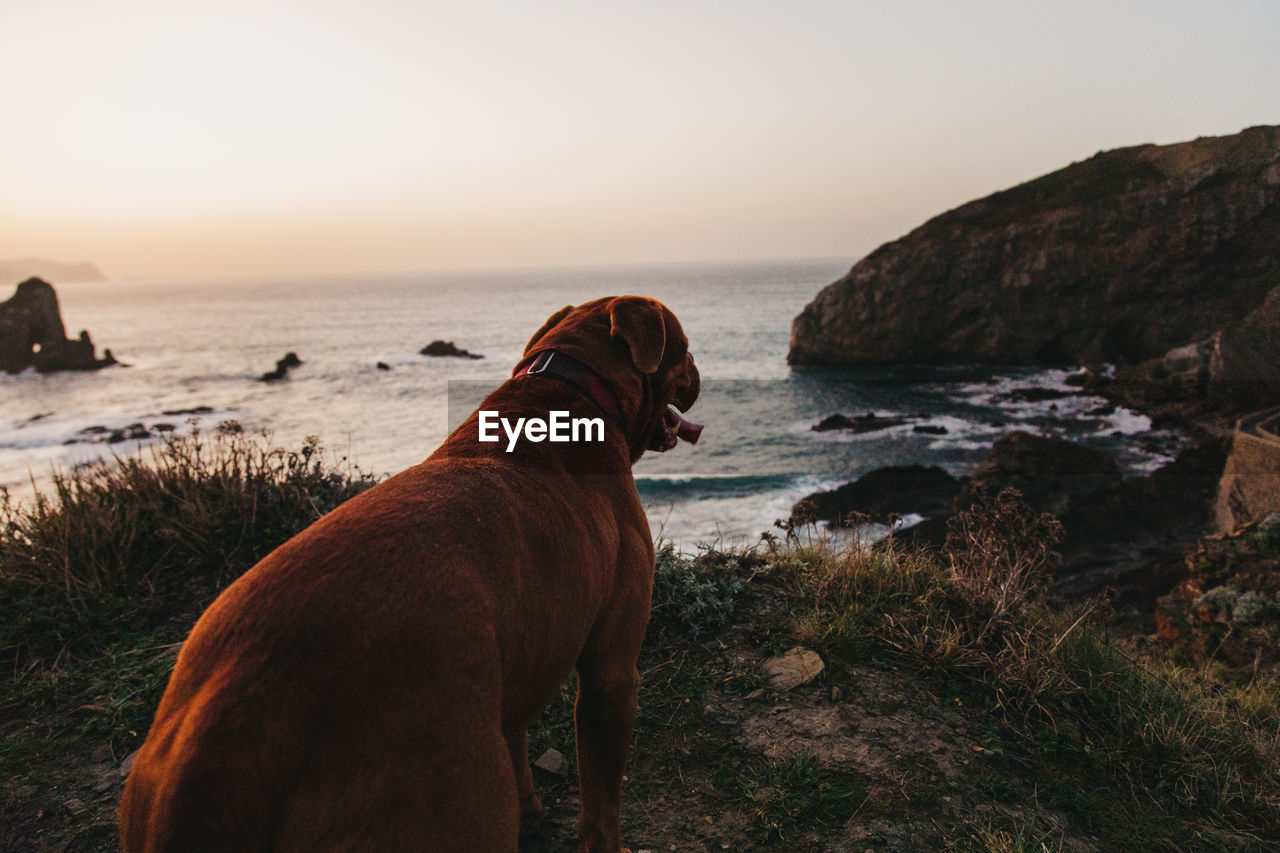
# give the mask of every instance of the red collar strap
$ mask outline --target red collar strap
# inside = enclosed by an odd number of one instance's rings
[[[551,350],[544,350],[523,361],[517,368],[512,377],[530,374],[547,374],[561,378],[585,393],[606,413],[616,418],[620,421],[624,421],[621,408],[615,395],[598,375],[586,365],[562,352]]]

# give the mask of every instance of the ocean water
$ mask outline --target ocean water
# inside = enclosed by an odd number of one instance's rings
[[[450,382],[495,386],[508,377],[528,337],[560,306],[627,293],[658,297],[681,318],[703,378],[703,395],[688,416],[706,425],[701,443],[643,457],[634,469],[654,533],[686,547],[754,541],[799,499],[815,490],[835,487],[879,466],[915,463],[940,465],[957,476],[973,470],[996,437],[1013,428],[1066,436],[1107,448],[1130,471],[1150,470],[1168,459],[1178,437],[1151,433],[1148,419],[1124,410],[1091,415],[1104,401],[1087,397],[1012,403],[1001,396],[1018,387],[1064,388],[1068,370],[963,367],[929,368],[790,369],[785,362],[791,320],[821,287],[843,274],[849,262],[806,262],[747,265],[639,267],[245,282],[119,282],[57,286],[69,334],[83,328],[125,364],[94,373],[0,375],[0,486],[26,500],[52,473],[102,456],[145,452],[145,442],[91,443],[86,429],[165,424],[189,431],[189,416],[164,413],[208,407],[198,418],[202,429],[231,418],[288,446],[317,435],[328,450],[376,474],[392,474],[426,458],[464,412],[449,410]],[[913,422],[872,433],[815,432],[810,427],[833,412],[909,417]],[[438,337],[485,357],[479,361],[423,357],[417,350]],[[304,361],[285,381],[264,384],[256,379],[290,350]],[[921,425],[946,430],[941,435],[916,432]]]

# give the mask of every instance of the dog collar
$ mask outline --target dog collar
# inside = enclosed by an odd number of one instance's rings
[[[522,362],[517,368],[513,376],[540,374],[545,373],[562,379],[586,393],[603,411],[621,421],[625,421],[619,404],[615,395],[598,375],[586,365],[562,352],[554,350],[544,350]]]

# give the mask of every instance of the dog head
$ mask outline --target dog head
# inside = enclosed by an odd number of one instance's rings
[[[636,296],[607,297],[577,306],[567,306],[553,314],[531,338],[524,351],[525,360],[547,349],[562,352],[590,367],[610,388],[619,401],[633,463],[646,450],[664,451],[672,448],[681,439],[696,441],[702,427],[685,420],[682,415],[697,401],[701,381],[681,325],[672,312],[657,300]]]

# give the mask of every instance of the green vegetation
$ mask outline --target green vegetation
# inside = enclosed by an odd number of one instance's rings
[[[1261,667],[1250,680],[1217,680],[1211,667],[1111,636],[1105,603],[1049,604],[1042,594],[1058,529],[1008,492],[985,497],[956,523],[940,555],[908,550],[891,540],[874,547],[791,524],[751,548],[686,555],[660,545],[649,634],[641,660],[641,707],[627,785],[624,830],[633,847],[791,850],[832,846],[973,851],[1264,849],[1280,829],[1280,692],[1273,670]],[[230,425],[158,446],[152,454],[65,473],[33,503],[4,502],[0,525],[0,653],[6,683],[0,703],[0,849],[115,850],[114,814],[126,756],[138,747],[171,669],[177,645],[216,592],[272,548],[371,481],[359,472],[327,462],[314,440],[288,452]],[[828,669],[816,683],[782,694],[767,687],[759,662],[800,643],[820,652]],[[554,747],[572,758],[572,677],[529,734],[532,757]],[[574,830],[575,783],[539,774],[538,785],[550,813],[544,849],[561,849]]]
[[[839,775],[820,769],[812,752],[804,750],[788,760],[763,759],[754,762],[737,777],[737,805],[751,816],[762,840],[785,842],[798,829],[848,820],[865,797],[861,781],[847,775]]]

